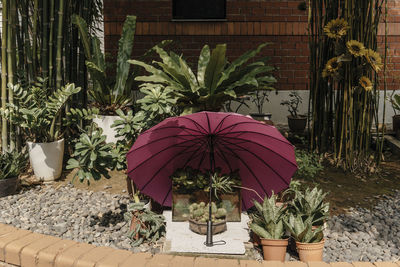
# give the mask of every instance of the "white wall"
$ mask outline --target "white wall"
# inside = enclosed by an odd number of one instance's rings
[[[278,91],[278,93],[272,92],[270,93],[269,98],[270,101],[264,105],[264,112],[272,113],[272,121],[276,124],[287,124],[287,116],[289,113],[286,106],[279,105],[282,100],[288,100],[290,91]],[[308,110],[308,105],[309,91],[303,90],[297,91],[302,98],[303,102],[299,108],[300,114],[305,114]],[[392,108],[390,102],[386,100],[386,106],[385,123],[391,124],[394,113]],[[248,114],[254,112],[258,112],[256,107],[252,102],[248,102],[250,109],[244,106],[240,107],[239,113],[244,114]],[[379,121],[382,121],[383,109],[383,103],[384,93],[380,91],[379,116]],[[386,96],[390,96],[393,91],[388,91]],[[400,94],[400,90],[397,90],[396,93]]]

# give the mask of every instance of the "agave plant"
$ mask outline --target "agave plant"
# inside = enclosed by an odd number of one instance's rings
[[[268,43],[260,44],[256,49],[247,52],[231,63],[229,63],[226,57],[226,44],[219,44],[211,52],[208,45],[204,46],[201,51],[198,62],[197,72],[196,76],[184,59],[173,52],[168,53],[160,47],[155,47],[155,50],[161,58],[161,62],[157,61],[153,62],[153,66],[138,60],[129,60],[128,62],[135,65],[141,66],[151,75],[145,76],[139,76],[135,79],[142,82],[141,87],[149,90],[160,87],[167,88],[173,91],[178,100],[178,104],[183,110],[182,114],[190,113],[202,110],[220,111],[226,101],[235,99],[242,96],[259,89],[272,89],[270,85],[276,81],[271,74],[274,68],[266,64],[267,59],[264,58],[249,64],[245,64],[260,52]]]
[[[299,215],[305,221],[309,219],[311,220],[312,225],[322,225],[324,221],[329,215],[329,203],[325,202],[325,198],[328,193],[323,193],[322,189],[316,187],[311,190],[310,188],[306,188],[304,192],[299,190],[295,190],[295,195],[292,201],[288,205],[290,211],[293,214]]]
[[[257,211],[252,214],[252,222],[249,227],[255,233],[262,238],[271,239],[282,239],[284,235],[284,229],[283,220],[286,215],[286,207],[276,205],[277,195],[272,194],[271,198],[265,198],[262,204],[256,201],[254,201],[255,206]]]
[[[312,217],[308,217],[304,222],[301,215],[299,214],[295,216],[291,213],[288,217],[283,220],[285,226],[290,232],[294,238],[297,242],[306,243],[315,243],[320,242],[323,238],[323,228],[321,225],[317,228],[313,229],[312,221]]]
[[[58,122],[59,115],[65,105],[71,96],[79,92],[81,88],[77,87],[73,84],[68,84],[64,87],[55,91],[49,95],[49,90],[47,82],[47,79],[38,78],[38,81],[29,88],[24,88],[17,84],[16,85],[8,84],[9,90],[13,92],[14,96],[14,103],[9,103],[6,108],[0,110],[2,116],[14,124],[25,130],[28,140],[36,143],[51,142],[58,140],[63,134],[64,127],[63,123]]]

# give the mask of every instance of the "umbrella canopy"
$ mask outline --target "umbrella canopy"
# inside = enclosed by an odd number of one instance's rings
[[[210,149],[213,149],[214,166],[226,174],[238,170],[242,183],[242,187],[253,189],[261,196],[270,195],[272,191],[278,192],[288,187],[291,177],[297,169],[293,145],[283,137],[275,127],[267,125],[248,117],[233,113],[209,112],[201,112],[184,116],[169,118],[141,134],[127,154],[128,174],[140,191],[151,197],[162,205],[171,206],[172,202],[172,181],[170,177],[176,169],[188,167],[205,171],[210,169]],[[244,210],[250,208],[254,199],[258,198],[254,192],[242,189],[242,206]]]

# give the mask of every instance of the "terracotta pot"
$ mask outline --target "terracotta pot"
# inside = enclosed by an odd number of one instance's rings
[[[268,239],[260,238],[262,247],[263,249],[263,254],[264,260],[273,261],[285,261],[285,259],[288,243],[288,239]]]
[[[303,132],[305,129],[307,122],[307,117],[301,115],[297,117],[289,116],[287,116],[288,120],[288,124],[289,128],[292,132]]]
[[[296,242],[296,247],[299,255],[300,261],[306,262],[313,261],[322,261],[323,259],[323,251],[325,239],[324,238],[321,242],[315,243],[306,243]]]
[[[200,222],[189,219],[189,229],[194,232],[202,235],[206,235],[207,233],[207,223]],[[213,221],[212,228],[212,234],[214,235],[223,232],[227,230],[226,220],[223,221],[218,223],[214,223]]]
[[[392,118],[392,124],[393,130],[396,134],[400,129],[400,115],[394,115]]]
[[[2,179],[0,181],[0,197],[3,197],[14,194],[17,188],[18,177],[12,177],[14,178],[10,178]]]

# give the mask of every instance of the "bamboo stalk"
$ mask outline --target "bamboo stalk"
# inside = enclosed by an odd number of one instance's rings
[[[56,78],[56,87],[57,89],[61,88],[62,78],[62,74],[61,70],[62,64],[62,48],[63,28],[63,24],[64,4],[64,0],[60,0],[59,2],[58,23],[57,44],[56,65],[56,69],[57,73]]]
[[[54,17],[55,5],[54,0],[50,0],[50,29],[49,40],[48,49],[49,59],[48,63],[49,69],[49,83],[50,87],[53,87],[54,85],[53,74],[53,51],[54,43],[53,45],[54,27],[54,22],[55,18]]]
[[[2,34],[1,63],[2,61],[1,68],[2,68],[1,77],[2,81],[1,82],[2,86],[1,91],[1,100],[2,108],[6,108],[7,98],[7,41],[8,37],[7,33],[8,17],[8,0],[2,0]],[[2,121],[2,138],[1,147],[4,154],[8,149],[8,127],[6,119],[3,116]]]

